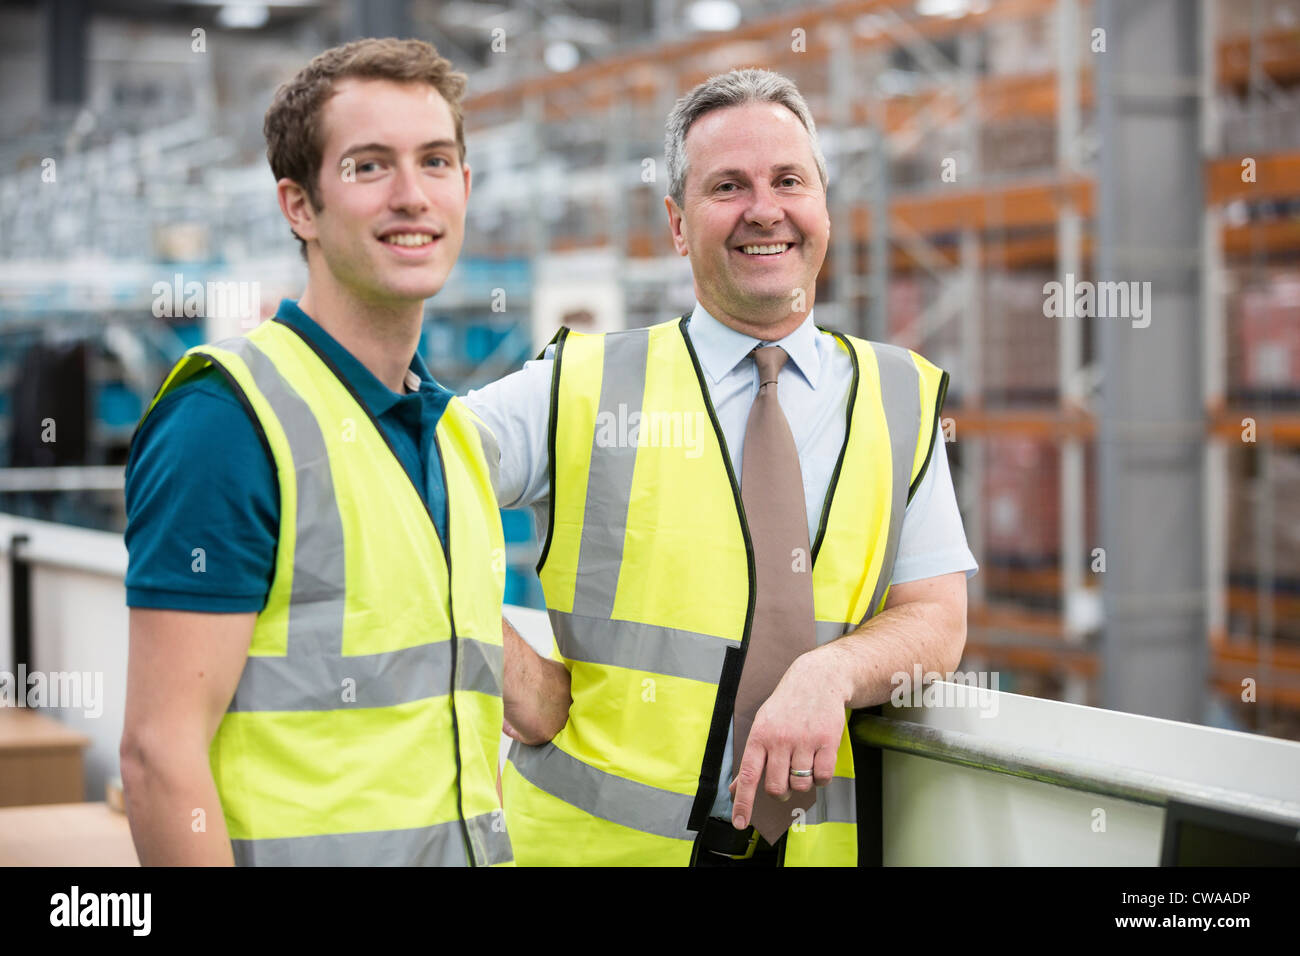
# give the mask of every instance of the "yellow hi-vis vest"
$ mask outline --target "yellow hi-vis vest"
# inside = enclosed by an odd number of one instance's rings
[[[647,328],[591,336],[561,330],[555,351],[550,426],[551,488],[549,533],[538,567],[559,653],[571,673],[572,705],[566,727],[543,746],[513,745],[503,779],[505,812],[519,865],[693,865],[699,852],[696,840],[713,804],[754,609],[754,559],[739,489],[684,318]],[[854,369],[845,441],[833,474],[810,557],[819,644],[849,632],[883,608],[907,502],[927,467],[948,375],[913,352],[825,331],[850,355]],[[846,725],[831,782],[789,830],[783,865],[855,865],[858,855],[853,757]]]
[[[210,763],[237,863],[245,865],[493,865],[513,860],[496,789],[496,771],[503,712],[501,611],[504,582],[502,530],[487,461],[497,461],[494,440],[462,402],[452,398],[435,431],[448,499],[448,543],[443,548],[428,509],[373,417],[322,353],[294,328],[274,319],[243,336],[190,350],[172,371],[151,404],[210,364],[224,374],[247,409],[273,459],[278,479],[280,519],[275,568],[266,605],[258,614],[244,671],[210,747]]]

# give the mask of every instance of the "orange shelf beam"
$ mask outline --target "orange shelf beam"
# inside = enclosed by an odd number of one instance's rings
[[[1229,611],[1251,615],[1258,613],[1259,607],[1259,595],[1256,589],[1246,586],[1229,587],[1227,593],[1227,607]],[[1271,601],[1275,615],[1289,620],[1300,621],[1300,594],[1276,592],[1271,593]]]
[[[1090,414],[1081,411],[1067,412],[1060,409],[1024,409],[1000,410],[969,408],[959,408],[944,416],[954,419],[958,441],[965,434],[990,435],[1016,434],[1029,437],[1060,440],[1066,438],[1093,439],[1096,434],[1096,421]]]
[[[1300,445],[1300,414],[1295,413],[1285,414],[1252,410],[1248,406],[1221,410],[1210,417],[1209,433],[1217,438],[1240,442],[1244,427],[1241,421],[1245,418],[1253,418],[1255,422],[1255,437],[1261,441],[1269,441],[1282,445],[1295,446]]]
[[[1275,81],[1291,81],[1300,79],[1300,29],[1275,29],[1261,34],[1256,52],[1262,72]],[[1251,68],[1251,39],[1248,35],[1230,37],[1218,42],[1217,70],[1220,82],[1240,88],[1248,85]]]
[[[1065,633],[1061,616],[1055,612],[1034,611],[1005,605],[975,604],[968,609],[968,622],[971,627],[994,633],[1044,637],[1054,639],[1063,639]],[[1062,644],[1062,650],[1067,650],[1066,646]]]
[[[1244,156],[1212,160],[1206,164],[1205,182],[1207,199],[1212,204],[1219,204],[1235,200],[1251,200],[1272,199],[1300,195],[1300,151],[1249,157],[1255,160],[1254,181],[1242,181]]]

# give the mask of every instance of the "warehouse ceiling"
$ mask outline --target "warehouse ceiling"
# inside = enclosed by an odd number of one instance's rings
[[[678,39],[697,33],[724,29],[807,4],[793,4],[786,0],[510,0],[506,2],[477,2],[473,0],[277,0],[265,3],[246,0],[54,0],[46,3],[5,1],[2,6],[60,8],[84,15],[275,33],[305,25],[323,29],[340,40],[379,30],[380,25],[407,22],[406,32],[429,39],[468,72],[498,67],[493,58],[493,30],[503,30],[506,38],[515,38],[531,53],[538,53],[546,69],[563,70],[631,48]]]

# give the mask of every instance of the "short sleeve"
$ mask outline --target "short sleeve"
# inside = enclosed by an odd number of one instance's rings
[[[522,369],[466,395],[464,401],[495,435],[500,454],[496,492],[499,505],[504,508],[524,508],[549,498],[549,425],[554,346],[550,346],[542,359],[526,362]]]
[[[218,371],[209,368],[162,399],[145,420],[132,443],[125,490],[128,523],[125,538],[129,559],[126,583],[129,607],[217,612],[259,611],[264,607],[274,570],[279,518],[278,485],[269,455],[243,405]]]
[[[943,434],[936,423],[934,448],[929,465],[906,510],[891,583],[900,584],[964,570],[969,578],[977,571],[978,566],[967,542],[951,476]]]

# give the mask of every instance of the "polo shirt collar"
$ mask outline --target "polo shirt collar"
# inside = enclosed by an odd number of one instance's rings
[[[817,332],[811,311],[799,327],[779,341],[770,343],[744,334],[720,322],[697,303],[690,317],[689,334],[702,366],[715,384],[728,374],[758,345],[781,345],[791,360],[812,387],[816,389],[820,371],[820,357],[817,347]]]
[[[329,360],[340,373],[375,417],[381,416],[405,396],[395,393],[369,371],[366,367],[298,306],[297,301],[282,298],[275,317],[304,334]],[[418,350],[414,353],[406,375],[406,384],[412,391],[428,389],[445,391],[430,373]]]

